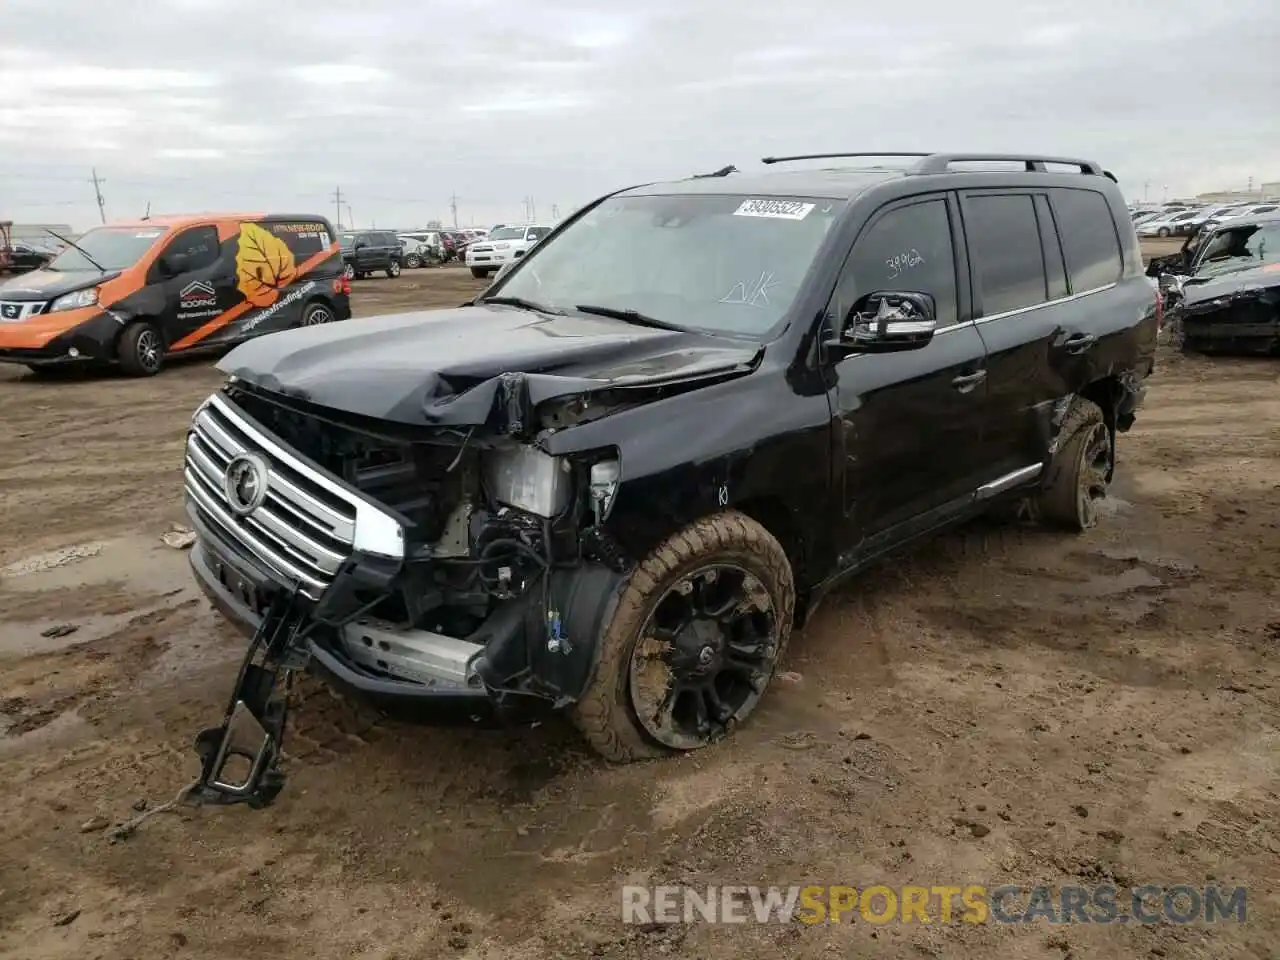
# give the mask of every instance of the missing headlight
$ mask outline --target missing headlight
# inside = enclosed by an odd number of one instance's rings
[[[531,446],[520,446],[512,449],[491,451],[485,455],[484,470],[488,493],[500,503],[546,518],[556,517],[568,506],[571,490],[570,464],[565,460],[547,454]]]

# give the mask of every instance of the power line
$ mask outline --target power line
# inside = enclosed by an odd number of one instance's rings
[[[99,178],[96,172],[96,168],[93,168],[91,182],[94,186],[97,204],[99,209],[101,222],[106,224],[105,209],[105,204],[101,189],[101,184],[107,182]]]

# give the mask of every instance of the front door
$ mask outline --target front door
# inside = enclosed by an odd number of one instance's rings
[[[912,198],[881,209],[859,235],[842,273],[828,313],[831,318],[845,318],[857,299],[874,292],[912,292],[929,294],[936,304],[937,329],[932,341],[922,348],[887,354],[851,354],[836,364],[835,391],[837,482],[843,493],[845,535],[841,538],[842,564],[941,522],[966,506],[987,472],[979,455],[986,390],[984,346],[967,314],[967,295],[957,281],[957,210],[944,194]]]
[[[167,344],[176,344],[233,306],[240,298],[236,288],[234,265],[234,243],[225,252],[219,244],[217,228],[211,224],[186,228],[174,237],[150,269],[148,281],[162,287],[165,305],[160,325]]]

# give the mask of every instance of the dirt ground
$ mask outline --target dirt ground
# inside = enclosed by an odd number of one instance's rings
[[[0,370],[0,956],[26,959],[357,958],[789,957],[1010,958],[1272,957],[1280,936],[1280,592],[1280,367],[1268,362],[1165,356],[1135,430],[1121,440],[1118,479],[1102,526],[1084,537],[977,527],[945,536],[887,562],[829,600],[792,646],[785,670],[756,718],[725,745],[684,758],[618,769],[597,763],[564,724],[517,732],[412,728],[381,721],[311,686],[288,740],[290,781],[275,807],[163,812],[117,843],[107,829],[171,798],[197,771],[190,740],[218,717],[242,648],[192,587],[184,554],[160,539],[180,518],[182,439],[191,410],[221,379],[209,363],[177,364],[156,379],[48,383]],[[914,924],[624,926],[620,918],[621,884],[1065,885],[1248,885],[1246,924],[1089,926]],[[457,303],[479,287],[464,271],[439,269],[356,283],[357,314]]]

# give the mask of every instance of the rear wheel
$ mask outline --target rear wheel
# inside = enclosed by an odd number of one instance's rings
[[[1157,230],[1157,235],[1162,238],[1166,238],[1170,236],[1170,229],[1166,227],[1162,227]]]
[[[133,324],[126,329],[121,336],[117,350],[117,354],[121,369],[130,376],[139,377],[153,376],[160,371],[164,360],[164,344],[157,328],[149,322],[141,321]]]
[[[302,326],[311,326],[329,323],[334,321],[335,317],[333,312],[325,302],[314,302],[309,304],[304,308],[300,322]]]
[[[405,266],[411,269],[417,269],[423,267],[423,262],[420,256],[416,254],[410,254],[406,257]]]
[[[399,261],[393,259],[389,264],[387,268],[386,273],[389,278],[395,278],[400,276],[401,272],[401,266]]]
[[[344,265],[343,275],[348,281],[357,278],[357,272],[353,264],[348,263]]]
[[[1096,525],[1098,517],[1097,503],[1106,497],[1113,465],[1113,448],[1111,431],[1106,422],[1102,409],[1094,402],[1077,397],[1064,421],[1059,436],[1059,446],[1049,466],[1049,473],[1039,499],[1038,515],[1051,524],[1076,532],[1082,532]]]
[[[602,639],[595,674],[571,716],[593,748],[608,760],[624,762],[701,748],[725,737],[755,711],[784,654],[791,629],[795,601],[792,571],[782,546],[762,525],[733,510],[700,519],[657,546],[632,574]]]

